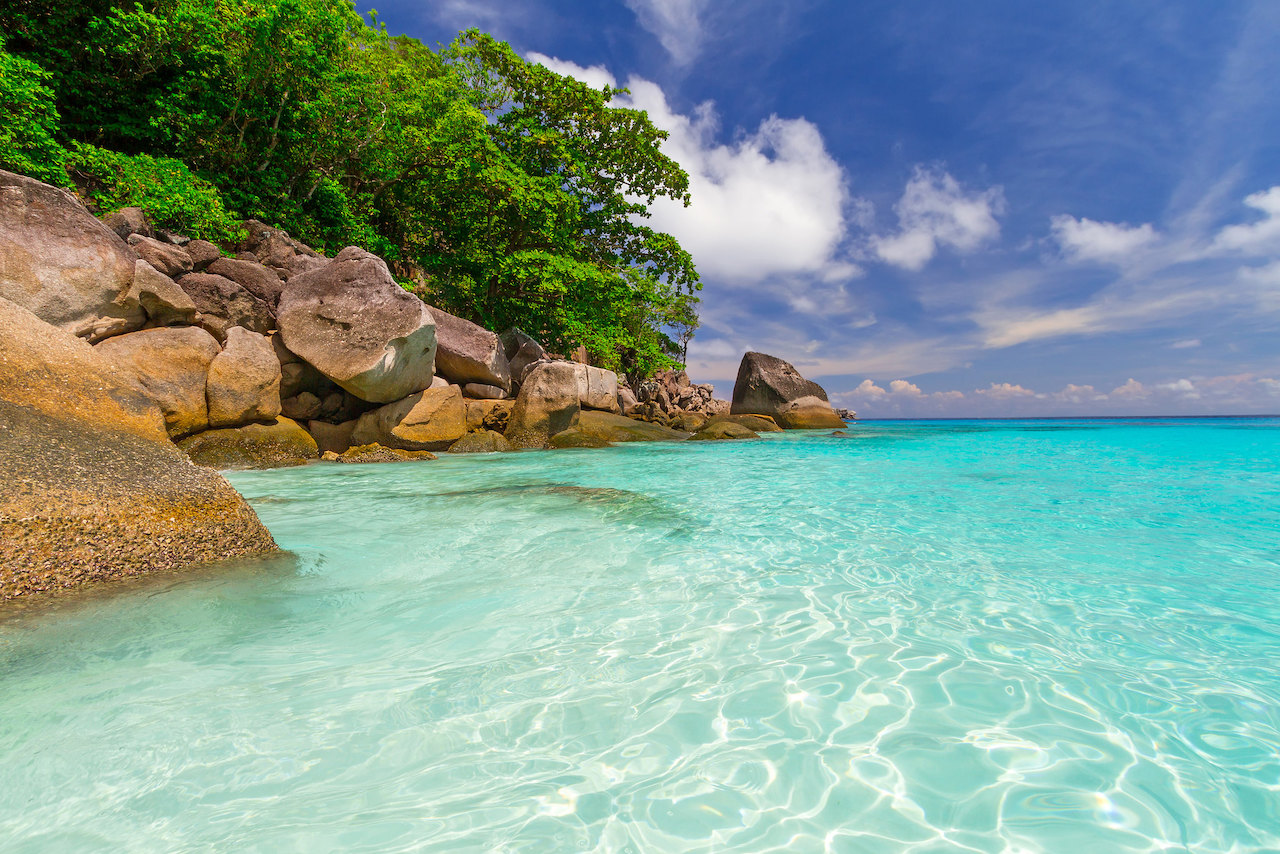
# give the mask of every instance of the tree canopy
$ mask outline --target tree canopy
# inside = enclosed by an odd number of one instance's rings
[[[697,323],[698,273],[675,238],[645,226],[649,205],[660,196],[689,203],[687,175],[660,148],[666,136],[643,112],[613,105],[619,90],[598,90],[520,58],[509,46],[473,29],[439,50],[388,32],[375,18],[366,22],[346,0],[95,0],[71,5],[15,0],[0,10],[0,165],[47,180],[73,181],[104,209],[138,203],[163,223],[211,236],[230,234],[237,216],[262,218],[327,251],[357,243],[385,256],[401,279],[427,300],[495,329],[518,324],[556,350],[585,345],[598,363],[638,376],[671,364]]]

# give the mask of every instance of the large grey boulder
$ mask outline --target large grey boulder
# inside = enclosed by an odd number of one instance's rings
[[[282,294],[277,313],[283,345],[340,386],[363,400],[382,404],[397,401],[431,386],[436,348],[435,323],[428,307],[401,288],[393,279],[383,259],[355,247],[348,247],[324,268],[290,278]]]
[[[842,428],[844,424],[831,407],[824,389],[817,384],[803,378],[791,364],[779,358],[758,352],[748,352],[743,357],[735,384],[731,406],[731,414],[769,415],[783,429]]]
[[[357,422],[350,439],[352,445],[377,444],[390,448],[409,450],[445,450],[467,433],[466,414],[461,393],[456,385],[438,389],[428,389],[361,415]]]
[[[432,306],[431,311],[436,325],[436,372],[458,385],[479,384],[497,387],[506,392],[511,391],[511,376],[502,343],[497,335],[476,324],[448,313]]]
[[[616,413],[620,411],[618,379],[615,372],[575,362],[578,381],[580,404],[585,409],[602,410]]]
[[[141,328],[145,321],[144,309],[130,292],[137,255],[111,229],[90,214],[72,194],[22,175],[0,170],[0,296],[26,309],[41,320],[92,342]]]
[[[194,466],[169,442],[160,408],[98,350],[13,303],[0,298],[0,494],[0,599],[23,597],[158,570],[170,570],[227,558],[276,552],[275,542],[246,503],[217,473]]]
[[[215,356],[209,367],[206,389],[209,423],[214,428],[237,426],[248,423],[274,421],[282,412],[280,393],[281,368],[268,338],[240,327],[233,327],[228,330],[226,343],[222,351]]]
[[[109,338],[96,346],[97,351],[116,365],[119,370],[132,377],[148,397],[158,404],[164,414],[166,428],[170,436],[177,438],[209,428],[209,419],[206,398],[206,386],[210,365],[220,351],[217,341],[204,330],[196,327],[169,327],[143,330]]]
[[[265,302],[235,282],[222,276],[206,273],[191,273],[178,278],[178,284],[191,298],[199,311],[201,325],[220,340],[225,340],[228,328],[240,326],[260,334],[267,334],[275,325],[270,308]]]
[[[509,442],[517,448],[545,448],[550,438],[576,424],[581,410],[578,365],[568,362],[544,362],[536,364],[526,376],[511,412],[505,434]]]
[[[220,257],[209,264],[205,270],[209,273],[222,276],[235,282],[267,304],[274,311],[285,283],[275,271],[259,263]]]

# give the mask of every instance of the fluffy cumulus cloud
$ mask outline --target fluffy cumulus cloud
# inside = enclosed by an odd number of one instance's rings
[[[818,127],[804,119],[772,116],[731,144],[717,143],[718,121],[713,103],[703,103],[690,116],[673,111],[659,85],[632,76],[626,84],[632,95],[620,97],[619,104],[645,110],[656,125],[671,134],[662,149],[688,172],[693,203],[690,207],[661,198],[651,206],[650,226],[674,235],[693,256],[702,276],[730,286],[786,275],[806,275],[827,286],[860,275],[861,269],[837,254],[846,232],[845,207],[849,200],[845,172],[828,152]],[[529,57],[556,72],[579,79],[598,88],[617,83],[602,66],[585,67],[538,53]]]
[[[991,383],[988,388],[974,390],[976,394],[995,400],[1005,400],[1035,396],[1035,392],[1020,385],[1004,382],[1000,383]]]
[[[981,191],[966,191],[948,172],[918,166],[894,209],[899,221],[899,230],[893,234],[874,236],[871,240],[872,251],[880,260],[910,271],[920,271],[943,246],[962,252],[971,252],[997,237],[1001,231],[997,217],[1004,212],[1005,204],[1002,188],[996,187]]]
[[[1066,256],[1074,260],[1112,262],[1125,260],[1135,252],[1155,242],[1158,234],[1150,223],[1137,226],[1107,222],[1099,222],[1085,218],[1077,219],[1069,215],[1059,215],[1051,220],[1052,234]]]
[[[641,26],[654,35],[676,63],[682,65],[688,64],[696,57],[701,47],[703,34],[701,15],[707,4],[707,0],[626,0],[626,5],[636,16]]]

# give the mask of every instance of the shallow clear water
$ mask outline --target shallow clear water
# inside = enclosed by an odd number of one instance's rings
[[[850,427],[851,438],[789,433],[754,442],[638,446],[368,466],[324,466],[231,475],[293,558],[195,572],[9,612],[0,622],[0,851],[424,851],[1253,852],[1280,848],[1280,419],[1184,421],[870,423]]]

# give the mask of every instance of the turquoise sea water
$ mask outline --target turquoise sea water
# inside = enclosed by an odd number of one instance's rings
[[[231,474],[292,558],[194,572],[0,613],[0,851],[1002,852],[1280,851],[1280,419],[877,423],[852,425],[849,438],[789,433],[751,442],[660,445]]]

